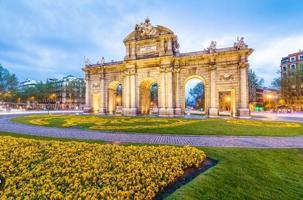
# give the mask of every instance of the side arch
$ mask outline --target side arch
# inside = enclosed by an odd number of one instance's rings
[[[108,113],[110,114],[114,114],[118,111],[116,110],[121,107],[122,110],[122,93],[121,94],[123,87],[122,89],[122,84],[118,81],[112,81],[108,86]],[[119,89],[121,89],[121,91],[119,91]]]
[[[153,108],[157,109],[158,107],[158,84],[156,80],[152,78],[144,78],[141,82],[139,87],[140,111],[141,114],[150,114],[150,109]],[[155,103],[152,99],[153,94],[151,90],[154,85],[157,85],[157,89],[153,92],[156,92],[156,101]]]

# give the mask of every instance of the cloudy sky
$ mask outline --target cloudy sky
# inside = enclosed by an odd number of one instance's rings
[[[68,74],[83,76],[82,69],[85,55],[96,63],[103,55],[107,61],[124,59],[124,47],[122,41],[127,34],[133,30],[135,24],[141,22],[148,16],[154,25],[163,25],[169,27],[178,35],[181,52],[202,50],[208,46],[211,40],[216,40],[218,48],[231,46],[238,36],[244,36],[247,44],[256,50],[250,58],[251,67],[260,77],[264,77],[268,86],[279,68],[280,57],[286,56],[290,53],[303,49],[302,2],[298,0],[209,0],[192,1],[164,0],[82,0],[75,1],[68,0],[0,0],[0,63],[12,72],[16,73],[20,80],[27,78],[39,80],[44,80],[49,77],[61,77]]]

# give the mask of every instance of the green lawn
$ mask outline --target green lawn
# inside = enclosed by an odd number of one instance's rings
[[[200,148],[205,152],[207,156],[219,160],[218,164],[214,167],[201,174],[187,184],[183,186],[173,193],[166,199],[178,199],[182,200],[203,199],[270,199],[278,200],[295,199],[302,199],[303,193],[303,149],[256,149],[234,148]],[[0,133],[0,135],[9,135],[13,136],[16,134]],[[41,139],[43,138],[32,137],[35,139]],[[48,140],[54,138],[47,138]]]
[[[303,135],[303,123],[285,122],[279,122],[255,120],[221,119],[195,119],[173,118],[158,118],[136,117],[106,117],[86,115],[32,115],[30,116],[25,116],[12,119],[12,121],[20,123],[56,127],[70,127],[75,128],[108,131],[135,132],[133,133],[147,133],[191,135],[223,135],[246,136],[292,136]]]
[[[200,175],[190,182],[172,194],[168,199],[192,200],[193,199],[239,199],[263,199],[284,200],[288,199],[297,200],[302,199],[303,195],[303,149],[257,149],[227,148],[202,148],[208,156],[219,160],[219,164]]]

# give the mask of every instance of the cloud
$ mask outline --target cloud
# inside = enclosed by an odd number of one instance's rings
[[[280,63],[281,59],[289,54],[294,53],[303,48],[303,34],[301,35],[294,35],[283,37],[278,37],[268,40],[263,40],[259,44],[255,49],[254,53],[250,56],[250,65],[252,69],[256,71],[257,74],[265,79],[267,85],[270,85],[271,80],[276,76],[276,71],[280,70]]]
[[[269,84],[279,66],[280,58],[302,48],[302,29],[298,25],[296,29],[288,28],[296,22],[290,22],[292,15],[301,15],[300,12],[287,12],[287,18],[284,11],[277,13],[270,10],[273,5],[267,2],[265,10],[264,4],[252,2],[248,3],[239,1],[216,1],[209,3],[197,1],[193,2],[148,0],[139,1],[135,0],[122,1],[118,0],[84,0],[78,1],[62,0],[58,1],[46,0],[35,0],[29,1],[25,0],[5,1],[0,1],[0,25],[1,29],[0,46],[0,62],[23,79],[28,77],[44,81],[48,77],[54,77],[69,74],[82,76],[83,56],[90,57],[93,62],[97,62],[101,57],[105,57],[106,61],[123,59],[125,51],[123,41],[124,37],[133,30],[135,24],[143,21],[146,16],[150,18],[152,24],[166,26],[174,31],[178,35],[181,52],[198,51],[208,47],[212,40],[217,41],[218,48],[232,46],[237,36],[244,36],[248,44],[255,49],[250,59],[251,63],[251,68],[255,70],[258,75],[264,77]],[[255,15],[255,9],[263,11],[260,15]],[[276,19],[279,14],[281,21]],[[252,5],[254,9],[250,9]]]

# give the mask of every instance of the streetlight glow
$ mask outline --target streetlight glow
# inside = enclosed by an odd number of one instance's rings
[[[266,97],[268,99],[272,99],[272,95],[271,94],[267,94]]]

